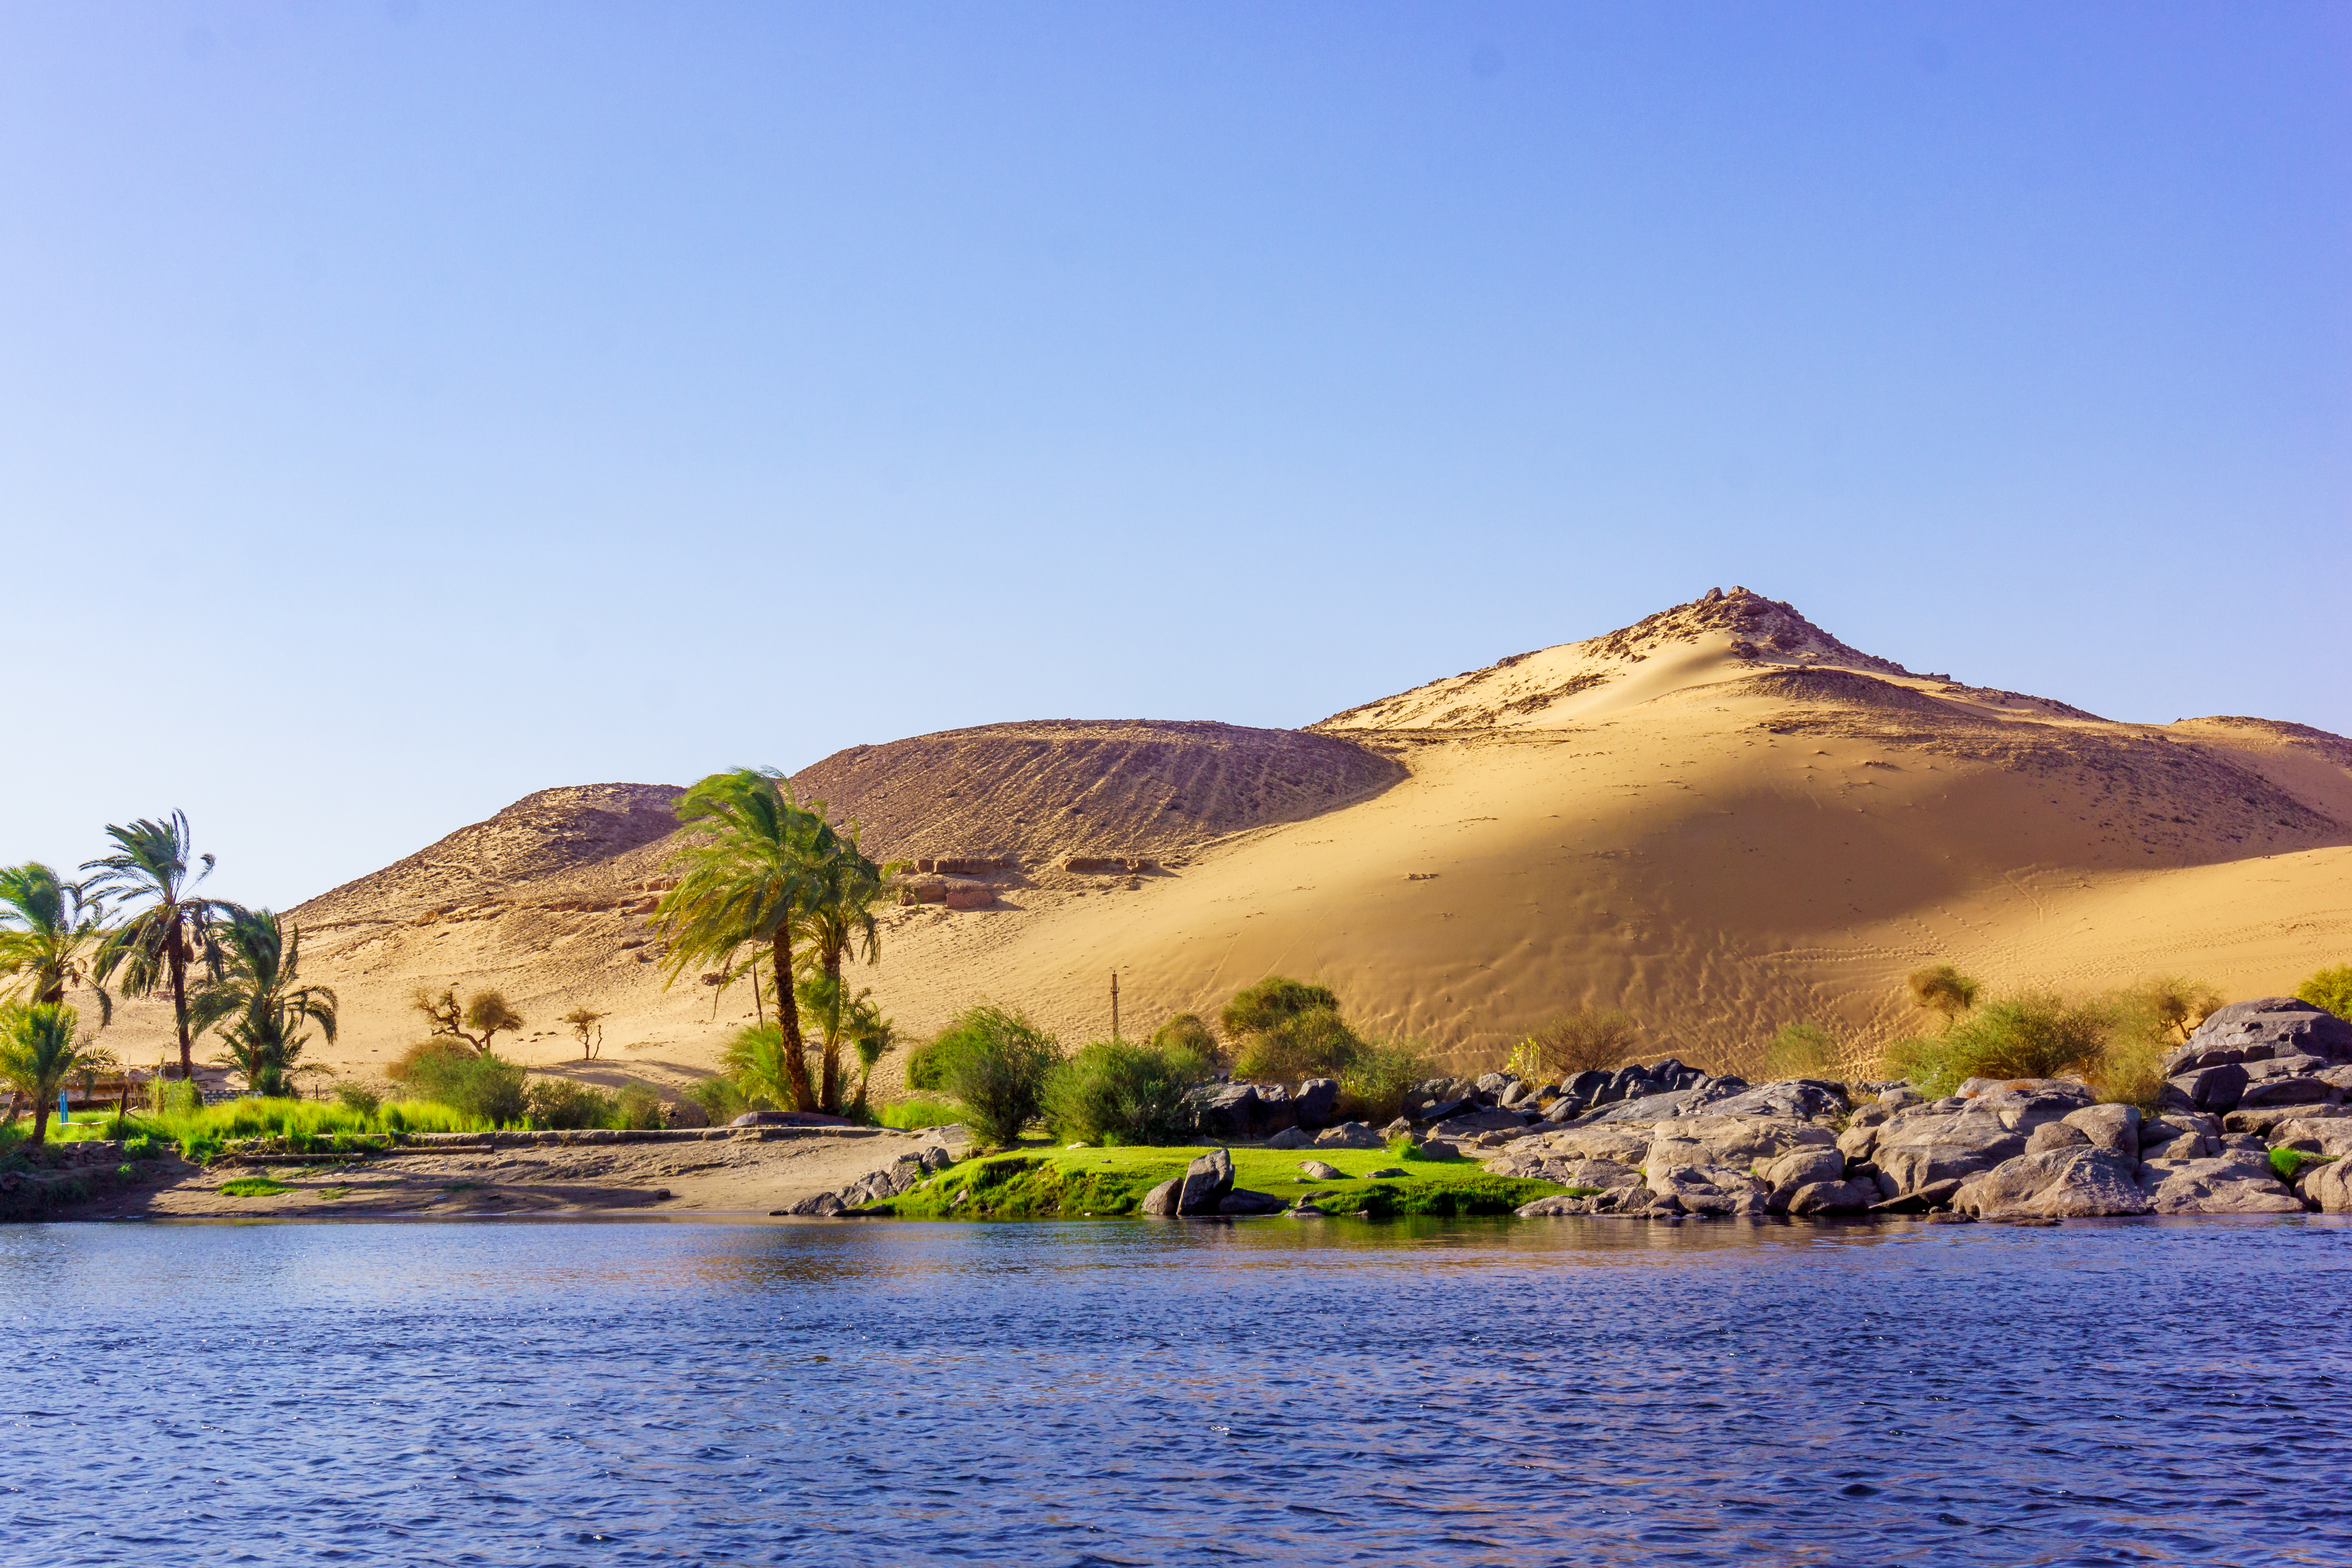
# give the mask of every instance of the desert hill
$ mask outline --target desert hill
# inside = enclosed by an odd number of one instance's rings
[[[978,995],[1020,1004],[1075,1040],[1108,1031],[1107,976],[1118,970],[1129,1024],[1217,1006],[1240,985],[1278,970],[1335,985],[1368,1028],[1419,1036],[1462,1065],[1491,1059],[1547,1015],[1578,1002],[1624,1005],[1644,1020],[1655,1049],[1738,1066],[1777,1025],[1805,1017],[1832,1026],[1862,1058],[1906,1023],[1895,992],[1905,969],[1947,957],[2000,984],[2099,988],[2155,972],[2196,973],[2236,996],[2279,991],[2318,964],[2352,956],[2352,742],[2296,724],[2236,717],[2120,724],[2053,700],[1967,685],[1853,649],[1786,605],[1735,587],[1604,636],[1519,655],[1288,731],[1141,721],[1000,724],[848,750],[794,775],[883,858],[999,858],[991,908],[895,911],[879,966],[859,975],[904,1025],[920,1033]],[[645,917],[662,879],[670,786],[606,785],[546,792],[295,910],[313,933],[309,969],[343,992],[348,1026],[337,1056],[364,1068],[413,1035],[399,1003],[416,983],[500,985],[535,1023],[525,1059],[560,1061],[569,1049],[552,1020],[581,1003],[609,1012],[609,1071],[662,1079],[703,1069],[751,1001],[744,989],[660,988]],[[1067,869],[1091,855],[1157,861],[1132,876]]]

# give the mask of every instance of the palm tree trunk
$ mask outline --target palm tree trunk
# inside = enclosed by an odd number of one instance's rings
[[[183,1081],[193,1081],[192,1043],[188,1023],[189,1016],[185,984],[186,955],[181,923],[175,919],[167,950],[175,1017]]]
[[[37,1096],[34,1104],[34,1124],[32,1132],[28,1141],[35,1144],[43,1143],[49,1113],[49,1107],[47,1096]]]
[[[833,985],[834,1005],[826,1023],[822,1057],[822,1109],[829,1114],[840,1114],[842,1080],[839,1060],[840,1035],[843,1010],[840,986],[841,952],[837,948],[823,954],[823,967]]]
[[[799,1111],[817,1109],[805,1062],[805,1043],[795,997],[784,980],[793,971],[789,932],[780,928],[773,939],[773,972],[779,978],[779,1024],[782,1036],[783,1062],[787,1081]]]

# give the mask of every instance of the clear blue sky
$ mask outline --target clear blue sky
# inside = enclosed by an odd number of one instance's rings
[[[2229,711],[2352,727],[2352,6],[2338,5],[1244,5],[60,4],[0,4],[0,510],[18,701],[0,794],[0,858],[89,857],[104,822],[185,806],[229,896],[285,906],[554,783],[685,780],[737,761],[798,766],[846,744],[1008,718],[1140,715],[1286,725],[1744,582],[1874,653],[2140,721]]]

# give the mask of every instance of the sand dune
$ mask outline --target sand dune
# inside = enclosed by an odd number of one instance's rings
[[[993,909],[894,912],[881,965],[859,978],[919,1033],[978,995],[1019,1003],[1075,1040],[1108,1032],[1108,975],[1118,970],[1129,1024],[1218,1005],[1237,987],[1276,970],[1332,984],[1368,1028],[1419,1036],[1463,1066],[1492,1060],[1545,1016],[1579,1002],[1625,1005],[1646,1023],[1652,1046],[1713,1065],[1738,1065],[1777,1025],[1804,1017],[1832,1026],[1861,1058],[1909,1023],[1895,994],[1905,969],[1945,957],[2002,984],[2096,988],[2155,972],[2196,973],[2237,996],[2281,991],[2319,963],[2352,957],[2352,742],[2299,725],[2239,717],[2124,725],[2053,700],[1919,674],[1852,648],[1783,605],[1736,588],[1601,637],[1529,653],[1348,710],[1302,732],[1139,722],[1005,724],[849,750],[796,775],[884,856],[1004,856]],[[703,1068],[751,1005],[746,990],[661,989],[646,919],[660,879],[669,786],[607,785],[544,792],[397,865],[302,905],[316,974],[342,989],[349,1023],[336,1058],[364,1070],[413,1037],[400,1001],[416,983],[499,985],[535,1022],[524,1059],[555,1063],[570,1050],[553,1018],[579,1003],[610,1011],[606,1072],[675,1083]],[[1087,852],[1155,858],[1147,874],[1103,878],[1062,868]],[[140,1006],[125,1035],[154,1035],[155,1008]]]

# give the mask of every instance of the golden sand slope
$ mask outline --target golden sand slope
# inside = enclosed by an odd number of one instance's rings
[[[922,1032],[980,994],[1020,1004],[1074,1039],[1108,1032],[1108,974],[1116,968],[1131,1026],[1183,1009],[1211,1012],[1239,986],[1274,971],[1324,979],[1370,1028],[1421,1035],[1466,1064],[1495,1060],[1514,1037],[1565,1005],[1622,1004],[1647,1021],[1654,1047],[1713,1065],[1738,1065],[1778,1024],[1809,1017],[1842,1029],[1861,1052],[1905,1026],[1898,977],[1921,961],[1947,957],[2001,985],[2105,986],[2154,972],[2192,973],[2239,996],[2282,991],[2318,963],[2352,959],[2352,742],[2300,726],[2239,718],[2119,725],[2055,701],[1916,675],[1836,641],[1785,605],[1733,589],[1594,640],[1535,652],[1340,713],[1303,733],[1192,725],[1004,725],[852,750],[799,774],[884,854],[1017,854],[995,910],[899,911],[868,982],[902,1023]],[[342,988],[350,1022],[340,1058],[379,1062],[414,1034],[397,1003],[414,984],[500,984],[538,1026],[525,1059],[564,1056],[553,1017],[580,1002],[608,1010],[611,1069],[673,1082],[706,1065],[751,998],[686,984],[663,994],[645,932],[667,790],[617,784],[549,793],[298,910],[314,933],[313,972]],[[1085,849],[1161,858],[1165,869],[1136,878],[1087,878],[1054,868]]]

